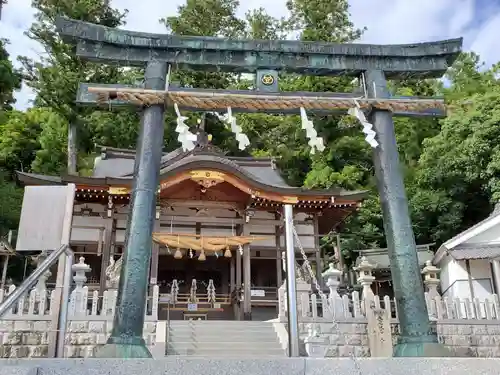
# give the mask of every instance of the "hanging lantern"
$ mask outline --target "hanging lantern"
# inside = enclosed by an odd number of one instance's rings
[[[182,259],[182,253],[178,247],[176,251],[175,250],[174,258],[177,259]]]
[[[226,247],[226,249],[224,253],[224,257],[229,258],[232,256],[231,252],[229,248],[230,247]]]
[[[201,250],[201,252],[198,258],[199,261],[204,261],[206,260],[206,256],[205,255],[204,250]]]

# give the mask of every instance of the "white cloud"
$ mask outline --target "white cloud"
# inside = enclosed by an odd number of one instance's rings
[[[500,51],[497,47],[497,37],[500,33],[500,4],[493,0],[421,0],[417,2],[406,0],[350,0],[352,19],[357,27],[368,27],[363,37],[363,42],[384,44],[422,42],[463,36],[465,49],[472,50],[481,55],[482,59],[489,65],[500,61]],[[36,57],[40,50],[38,46],[23,35],[33,21],[34,12],[31,6],[31,0],[11,0],[3,9],[3,18],[0,22],[0,35],[11,40],[8,50],[12,57],[19,55]],[[178,5],[183,4],[183,0],[166,1],[162,0],[114,0],[113,5],[119,8],[129,10],[126,28],[149,32],[163,32],[165,27],[158,22],[159,18],[175,14]],[[249,9],[263,7],[276,18],[286,14],[285,0],[243,0],[238,14],[242,16]],[[34,95],[25,87],[16,96],[18,101],[15,105],[21,109],[26,108]]]

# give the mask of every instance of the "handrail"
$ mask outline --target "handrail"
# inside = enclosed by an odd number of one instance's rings
[[[64,356],[64,345],[67,321],[67,313],[71,282],[71,270],[74,258],[74,254],[67,244],[64,244],[56,250],[50,253],[47,257],[23,282],[20,286],[15,289],[13,293],[9,294],[5,300],[0,305],[0,318],[24,295],[25,295],[35,282],[58,260],[61,255],[65,252],[67,255],[62,294],[62,303],[60,312],[59,321],[58,343],[57,354],[58,358]]]
[[[166,342],[166,352],[168,355],[170,337],[171,333],[170,316],[170,299],[167,306],[167,323]]]

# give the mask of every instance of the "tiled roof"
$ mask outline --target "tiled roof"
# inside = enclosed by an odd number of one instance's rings
[[[366,197],[367,191],[349,191],[339,188],[324,190],[290,186],[285,181],[271,158],[237,157],[227,156],[215,150],[199,148],[189,152],[183,152],[181,148],[162,156],[160,174],[165,177],[190,168],[218,168],[235,174],[242,178],[261,186],[264,190],[269,189],[282,194],[289,194],[321,196],[332,196],[347,197],[351,199],[360,200]],[[68,176],[61,178],[17,172],[19,177],[23,182],[36,180],[38,184],[59,184],[65,182],[77,182],[89,184],[107,184],[114,180],[123,183],[129,183],[133,179],[135,151],[102,147],[101,157],[96,158],[93,176],[89,177]]]
[[[460,245],[451,250],[450,252],[453,258],[458,260],[475,259],[494,259],[500,257],[500,245],[487,245],[479,243],[475,244]]]
[[[469,245],[458,245],[454,247],[450,247],[449,245],[457,240],[461,237],[484,225],[492,219],[500,215],[500,203],[497,203],[494,208],[490,215],[481,221],[471,227],[460,233],[448,240],[440,246],[435,255],[433,259],[433,263],[435,264],[440,262],[443,256],[447,253],[452,253],[455,258],[455,251],[459,249],[464,249],[463,255],[465,257],[460,259],[485,259],[478,257],[476,258],[472,255],[476,249],[483,248],[487,248],[489,245],[480,245],[478,244],[476,248],[470,248]],[[456,256],[461,256],[458,252]],[[470,255],[472,257],[467,257]]]

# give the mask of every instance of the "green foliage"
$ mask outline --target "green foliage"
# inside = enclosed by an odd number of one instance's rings
[[[5,236],[9,230],[17,227],[20,214],[20,210],[22,202],[22,197],[23,191],[19,188],[16,185],[11,179],[10,173],[4,169],[0,168],[0,237]]]
[[[5,48],[5,45],[9,42],[4,39],[0,39],[0,112],[8,111],[13,108],[10,106],[14,103],[13,92],[21,87],[21,77],[19,73],[14,69],[9,57],[10,57]]]

